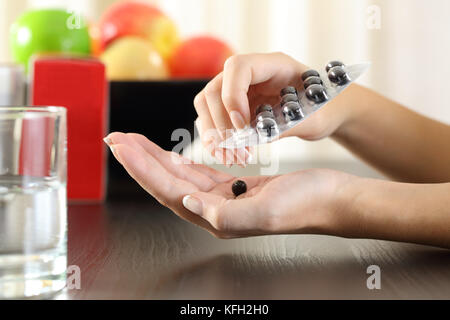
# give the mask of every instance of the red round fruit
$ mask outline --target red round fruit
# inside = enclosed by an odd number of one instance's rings
[[[179,43],[179,38],[177,29],[174,23],[161,11],[152,5],[137,1],[129,1],[125,2],[120,2],[113,5],[105,12],[100,21],[101,41],[101,48],[103,52],[109,45],[117,39],[126,36],[137,36],[149,40],[163,58],[168,58]]]
[[[226,59],[232,55],[233,51],[227,44],[220,40],[209,36],[200,36],[191,38],[183,42],[175,51],[169,62],[170,73],[173,78],[207,79],[212,78],[222,71]]]

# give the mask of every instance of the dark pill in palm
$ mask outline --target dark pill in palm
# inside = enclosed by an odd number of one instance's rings
[[[246,192],[247,190],[247,186],[245,182],[241,180],[236,180],[232,185],[232,190],[233,194],[237,197],[242,194]]]

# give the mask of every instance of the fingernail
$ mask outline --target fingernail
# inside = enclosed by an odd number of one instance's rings
[[[112,153],[116,156],[116,151],[114,146],[113,145],[109,145],[109,147]]]
[[[190,211],[198,215],[202,215],[202,205],[201,201],[189,195],[187,195],[183,198],[182,203],[183,201],[183,206]]]
[[[113,145],[109,146],[109,147],[112,153],[115,157],[118,162],[121,163],[121,160],[114,146],[115,145]]]
[[[245,122],[243,117],[240,112],[236,111],[231,111],[229,114],[231,120],[235,128],[240,130],[245,128]]]
[[[106,137],[102,140],[109,146],[113,145],[112,144],[112,140],[108,137]]]

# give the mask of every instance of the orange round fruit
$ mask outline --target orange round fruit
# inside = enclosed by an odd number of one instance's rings
[[[233,51],[227,44],[220,40],[209,36],[201,36],[191,38],[182,43],[176,50],[170,60],[169,65],[171,76],[175,78],[207,79],[212,78],[222,71],[226,59],[232,55]]]

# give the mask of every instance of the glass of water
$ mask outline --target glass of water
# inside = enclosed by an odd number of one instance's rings
[[[67,219],[66,188],[66,109],[61,107],[0,107],[0,299],[34,298],[48,296],[64,288],[66,283],[66,241]]]

